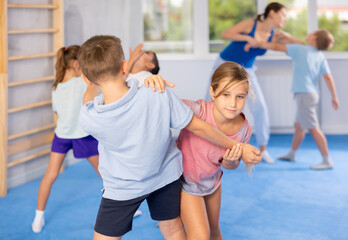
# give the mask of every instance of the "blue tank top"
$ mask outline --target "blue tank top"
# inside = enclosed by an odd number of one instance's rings
[[[264,55],[265,54],[267,50],[266,49],[256,48],[251,48],[248,53],[244,51],[244,46],[245,46],[247,42],[245,41],[232,41],[220,54],[220,56],[223,60],[228,61],[232,61],[237,63],[247,68],[251,68],[256,58],[256,56]],[[249,34],[246,34],[252,37],[254,37],[255,31],[257,24],[257,19],[255,19],[253,28]],[[268,40],[269,43],[271,41],[273,36],[274,31],[272,28],[271,34]]]

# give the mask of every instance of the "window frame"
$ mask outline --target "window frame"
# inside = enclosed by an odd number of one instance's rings
[[[158,57],[162,60],[183,60],[206,59],[206,60],[215,59],[219,53],[211,53],[209,49],[209,0],[193,0],[193,53],[158,53]],[[308,15],[307,32],[312,32],[318,29],[317,6],[317,0],[308,0],[308,4],[307,7],[308,11]],[[327,59],[348,59],[348,51],[330,52],[327,51],[323,53]],[[282,55],[276,53],[269,50],[266,55],[258,58],[260,60],[277,60],[290,59],[289,57]],[[257,0],[257,13],[263,13],[265,7],[267,6],[268,2],[267,0]]]

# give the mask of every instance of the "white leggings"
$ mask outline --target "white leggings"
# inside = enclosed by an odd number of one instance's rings
[[[255,100],[248,96],[247,102],[254,119],[254,133],[256,137],[257,145],[260,146],[266,146],[268,143],[270,135],[270,129],[269,122],[268,111],[264,96],[261,88],[259,84],[255,73],[257,67],[246,68],[247,72],[248,72],[251,84],[255,96]],[[211,76],[212,76],[218,66],[225,62],[220,56],[216,60],[213,69]],[[209,88],[211,81],[209,78],[208,85],[208,90],[205,98],[206,102],[211,100],[209,92]]]

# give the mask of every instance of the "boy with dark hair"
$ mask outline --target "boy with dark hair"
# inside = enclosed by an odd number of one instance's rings
[[[78,56],[79,63],[83,72],[82,76],[89,85],[84,97],[84,105],[80,114],[80,122],[84,130],[96,138],[99,142],[98,150],[100,155],[99,170],[103,180],[104,190],[95,226],[94,240],[99,239],[119,239],[132,228],[132,221],[133,215],[143,201],[147,200],[151,216],[155,220],[159,221],[160,230],[165,239],[185,239],[185,233],[179,216],[180,212],[180,188],[179,179],[182,174],[182,156],[171,135],[170,128],[180,129],[184,128],[218,145],[228,148],[240,144],[243,150],[242,157],[243,161],[249,164],[255,164],[261,161],[260,152],[253,146],[235,142],[213,127],[195,117],[190,109],[168,89],[162,94],[143,87],[138,88],[137,80],[131,80],[128,87],[123,78],[127,68],[120,40],[113,36],[95,36],[88,40],[81,46]]]
[[[321,50],[327,50],[333,46],[334,40],[333,36],[326,30],[321,29],[307,35],[306,39],[307,45],[301,44],[288,44],[266,43],[260,42],[253,45],[248,45],[247,50],[251,47],[259,47],[286,52],[288,56],[293,59],[293,74],[292,91],[295,95],[297,110],[295,121],[295,131],[292,142],[291,148],[287,154],[277,157],[280,159],[290,161],[295,161],[295,154],[299,147],[305,136],[305,131],[308,130],[314,139],[319,149],[322,156],[322,162],[310,168],[315,170],[330,169],[334,166],[329,155],[327,140],[325,136],[319,127],[318,117],[316,112],[319,102],[319,92],[318,79],[322,75],[328,86],[332,97],[331,101],[333,109],[337,110],[339,106],[339,102],[336,91],[334,81],[332,76],[326,59]],[[291,42],[301,42],[288,34],[284,33],[284,37]]]
[[[126,79],[126,83],[127,82],[131,79],[137,79],[138,81],[139,86],[140,88],[144,84],[144,80],[148,77],[154,74],[157,75],[160,69],[158,59],[156,53],[152,51],[146,51],[142,50],[142,44],[140,44],[133,50],[135,51],[130,50],[130,56],[134,55],[135,60],[130,58],[128,67],[129,69],[129,73]]]

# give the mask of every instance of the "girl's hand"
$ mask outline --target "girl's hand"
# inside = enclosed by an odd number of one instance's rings
[[[236,144],[238,145],[232,147],[232,149],[227,149],[224,155],[223,156],[223,161],[240,161],[242,154],[242,148],[240,144]]]
[[[175,87],[175,84],[170,82],[165,81],[160,75],[154,75],[147,77],[144,81],[145,86],[147,89],[150,85],[154,93],[156,90],[156,86],[158,90],[161,93],[165,91],[165,85],[172,88]]]

